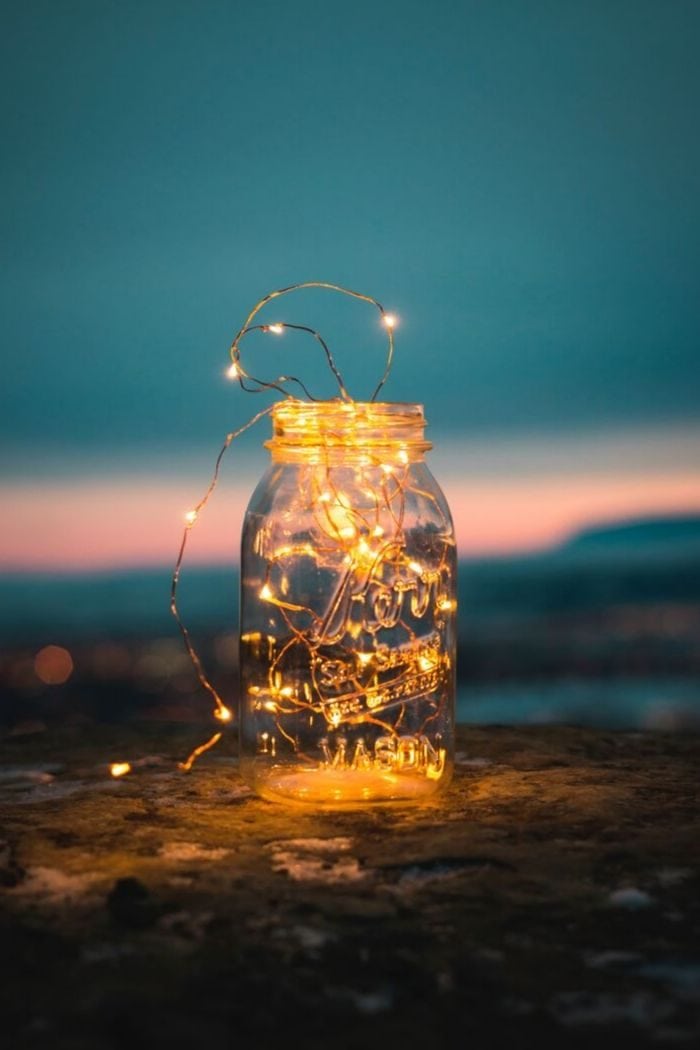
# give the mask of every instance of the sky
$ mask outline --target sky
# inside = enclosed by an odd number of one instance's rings
[[[268,290],[301,280],[330,280],[373,294],[399,316],[396,362],[385,396],[425,402],[438,475],[451,500],[463,553],[504,553],[546,546],[587,523],[638,514],[700,510],[700,142],[698,135],[700,8],[695,1],[518,2],[270,2],[29,1],[2,5],[0,208],[2,379],[0,386],[0,500],[13,511],[4,519],[0,569],[88,569],[168,560],[183,514],[203,489],[221,439],[261,406],[223,379],[229,342],[252,305]],[[370,308],[325,293],[307,292],[285,301],[281,319],[318,326],[330,343],[354,397],[368,397],[381,371],[385,338]],[[236,524],[261,462],[265,422],[234,450],[221,506],[224,514],[202,541],[202,561],[236,551]],[[333,396],[333,385],[313,343],[292,336],[247,346],[261,374],[293,369],[321,396]]]

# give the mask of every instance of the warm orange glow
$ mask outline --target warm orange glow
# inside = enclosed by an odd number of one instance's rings
[[[440,611],[445,612],[454,611],[457,607],[457,601],[447,598],[441,598],[438,602],[438,607]]]
[[[54,645],[48,645],[40,650],[36,655],[34,662],[34,670],[37,676],[45,685],[59,685],[65,683],[72,674],[74,666],[71,654],[64,648]]]
[[[233,716],[231,710],[222,704],[214,710],[214,716],[218,721],[225,722],[230,722]]]
[[[283,334],[284,328],[282,324],[278,323],[272,323],[267,326],[267,331],[268,331],[274,334]]]
[[[222,736],[221,732],[216,732],[209,740],[195,748],[184,762],[179,763],[179,768],[185,772],[189,772],[197,759],[204,753],[216,745]]]
[[[132,768],[130,762],[118,762],[116,763],[112,763],[110,767],[110,773],[115,778],[119,778],[131,772]]]
[[[228,368],[226,374],[229,379],[237,379],[241,374],[240,368],[234,361]]]
[[[197,510],[189,510],[184,516],[185,522],[189,525],[193,525],[197,519]]]
[[[383,323],[387,328],[392,329],[397,326],[397,317],[393,314],[385,314],[383,317]]]

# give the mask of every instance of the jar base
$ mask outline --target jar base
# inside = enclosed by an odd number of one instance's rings
[[[278,767],[254,774],[251,780],[253,789],[266,800],[296,805],[308,805],[318,808],[359,808],[368,804],[413,804],[431,800],[446,786],[450,779],[446,769],[440,779],[433,779],[421,774],[383,772],[377,770],[293,769]]]

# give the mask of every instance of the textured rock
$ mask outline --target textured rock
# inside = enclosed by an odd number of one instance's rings
[[[458,776],[444,801],[415,809],[391,808],[333,814],[290,810],[257,800],[238,780],[230,740],[184,776],[174,764],[195,742],[193,728],[100,727],[8,738],[0,743],[0,760],[11,774],[0,779],[0,933],[4,973],[0,994],[4,1034],[12,1048],[93,1048],[155,1045],[228,1047],[244,1040],[253,1050],[280,1045],[347,1048],[410,1045],[553,1047],[694,1045],[700,1034],[700,829],[698,817],[699,737],[662,734],[605,734],[566,728],[465,728],[460,731]],[[132,775],[118,781],[108,777],[108,761],[145,754]]]

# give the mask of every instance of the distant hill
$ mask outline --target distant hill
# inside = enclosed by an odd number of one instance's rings
[[[700,546],[700,515],[680,515],[674,516],[639,518],[621,522],[604,523],[582,530],[574,535],[559,548],[562,552],[603,552],[607,550],[618,553],[623,549],[682,547],[696,544]]]

